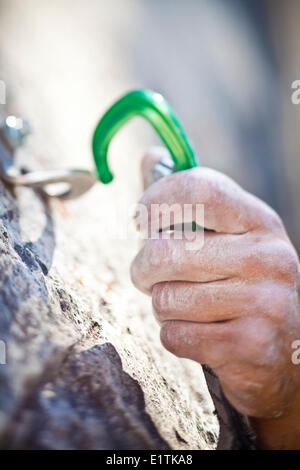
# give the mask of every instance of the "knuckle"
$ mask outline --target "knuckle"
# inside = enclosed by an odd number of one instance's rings
[[[287,242],[283,240],[275,240],[271,241],[260,241],[251,246],[251,250],[246,254],[242,263],[243,272],[247,273],[247,275],[255,275],[259,277],[294,282],[299,270],[299,263],[297,255],[292,246]]]
[[[272,365],[272,363],[277,362],[280,352],[276,346],[278,345],[278,330],[268,318],[249,318],[242,322],[236,332],[236,343],[238,355],[240,359],[259,366]]]
[[[292,246],[288,242],[284,241],[280,241],[275,244],[273,254],[273,267],[275,263],[275,274],[277,279],[280,279],[293,282],[297,276],[299,269],[299,264],[297,255]]]
[[[286,283],[272,281],[269,283],[263,284],[262,289],[260,292],[259,298],[253,298],[253,303],[257,308],[257,312],[260,316],[269,318],[276,324],[281,323],[286,320],[290,310],[292,301],[293,303],[295,291],[294,287]]]
[[[271,217],[273,224],[277,226],[279,228],[283,230],[284,230],[284,225],[282,220],[280,216],[273,210],[272,209],[272,213]]]
[[[281,283],[277,283],[272,291],[270,296],[268,305],[269,313],[274,322],[280,324],[289,320],[289,318],[294,310],[292,305],[295,300],[295,291],[294,286]]]
[[[207,203],[211,200],[219,200],[223,196],[222,186],[220,183],[220,177],[218,172],[214,170],[208,168],[202,167],[196,167],[186,172],[186,176],[188,183],[190,187],[199,185],[199,180],[201,181],[201,185],[203,189],[203,193],[205,197]]]
[[[202,193],[206,195],[206,202],[212,201],[215,203],[224,200],[227,196],[228,190],[236,192],[242,195],[243,189],[235,181],[225,174],[213,169],[205,167],[196,167],[187,171],[190,171],[189,175],[199,186],[199,178],[202,186],[204,186],[205,191]]]
[[[285,233],[285,230],[283,222],[281,218],[277,212],[275,211],[269,206],[263,202],[262,201],[263,207],[263,211],[265,219],[265,226],[271,228],[272,230],[279,231],[279,233]]]

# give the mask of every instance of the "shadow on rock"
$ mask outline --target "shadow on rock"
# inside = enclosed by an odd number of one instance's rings
[[[15,419],[11,431],[9,448],[36,449],[169,449],[169,445],[163,440],[150,417],[145,410],[145,404],[144,395],[139,383],[123,370],[122,364],[119,354],[111,343],[105,343],[83,351],[72,351],[69,356],[48,382],[43,385],[31,398]]]

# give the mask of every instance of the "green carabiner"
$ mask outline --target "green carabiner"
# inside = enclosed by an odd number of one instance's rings
[[[193,150],[182,128],[169,105],[161,94],[148,90],[135,90],[126,94],[113,104],[106,112],[98,123],[93,136],[92,145],[93,154],[99,179],[101,182],[106,184],[112,181],[113,177],[108,165],[107,156],[109,144],[114,136],[123,125],[129,120],[135,116],[142,116],[153,126],[168,149],[175,164],[174,171],[179,171],[191,168],[197,166]]]

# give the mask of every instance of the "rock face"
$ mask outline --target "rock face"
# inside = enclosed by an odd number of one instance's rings
[[[200,367],[195,364],[177,360],[163,350],[158,341],[158,331],[140,299],[128,298],[125,287],[123,300],[118,273],[114,273],[109,281],[101,282],[102,275],[107,269],[99,259],[96,272],[89,272],[89,278],[96,277],[91,286],[80,272],[80,266],[85,264],[84,270],[88,270],[88,260],[80,249],[75,261],[55,239],[59,224],[55,230],[51,212],[43,200],[31,190],[23,189],[14,194],[0,182],[1,220],[0,297],[1,307],[0,326],[1,338],[6,346],[6,364],[1,366],[0,425],[2,448],[51,449],[124,449],[213,448],[216,443],[218,428],[201,374]],[[65,274],[59,276],[60,267]],[[40,230],[35,240],[33,234]],[[91,260],[98,255],[93,252]]]

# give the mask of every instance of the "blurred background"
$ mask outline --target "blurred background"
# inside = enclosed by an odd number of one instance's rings
[[[0,0],[1,78],[7,82],[8,106],[14,112],[19,111],[33,122],[36,133],[36,148],[40,147],[43,164],[78,165],[91,166],[90,137],[95,123],[105,109],[124,92],[133,88],[151,88],[164,94],[175,110],[194,145],[200,162],[229,174],[245,187],[264,199],[280,212],[296,245],[300,249],[300,219],[298,209],[299,141],[298,125],[300,110],[291,101],[291,83],[299,77],[297,40],[298,34],[299,2],[295,0],[280,1],[254,0],[114,0],[110,2],[103,0],[39,0]],[[140,189],[135,169],[141,156],[140,150],[155,142],[155,137],[145,124],[133,123],[121,136],[112,157],[112,163],[119,177],[130,182],[137,194]],[[123,142],[132,142],[131,150]],[[123,185],[115,193],[127,190]]]

